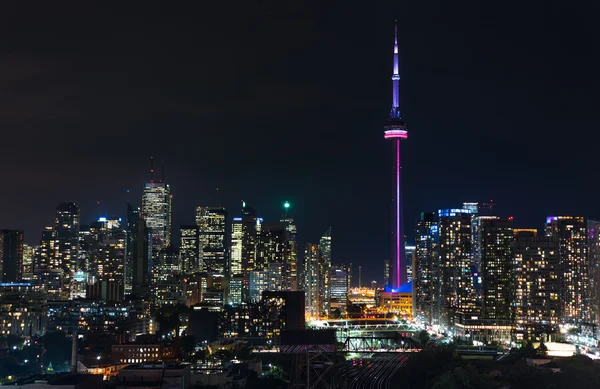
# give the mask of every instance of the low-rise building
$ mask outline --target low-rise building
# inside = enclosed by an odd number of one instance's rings
[[[157,363],[143,363],[127,366],[120,370],[116,377],[116,389],[122,389],[134,387],[137,389],[187,389],[191,388],[190,375],[190,365]]]

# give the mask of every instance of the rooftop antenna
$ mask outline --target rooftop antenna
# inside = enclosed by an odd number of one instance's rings
[[[154,181],[154,159],[155,158],[151,157],[150,162],[150,182],[153,183]]]
[[[164,183],[164,161],[162,161],[161,164],[162,171],[161,176],[161,181],[159,182]]]

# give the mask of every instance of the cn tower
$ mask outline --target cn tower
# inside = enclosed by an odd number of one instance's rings
[[[393,57],[392,94],[392,106],[387,123],[384,127],[384,138],[393,141],[394,159],[394,165],[393,172],[394,176],[393,201],[392,251],[392,261],[391,288],[398,288],[406,282],[406,272],[404,252],[405,252],[402,210],[401,162],[401,140],[407,139],[408,135],[408,127],[403,120],[401,116],[400,106],[399,85],[400,78],[399,71],[397,25],[395,25]]]

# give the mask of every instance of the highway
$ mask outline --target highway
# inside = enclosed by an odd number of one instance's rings
[[[400,353],[382,353],[378,354],[374,354],[369,358],[358,358],[354,360],[346,362],[345,366],[340,371],[341,375],[347,380],[347,388],[352,389],[361,389],[365,388],[376,389],[384,389],[391,388],[392,380],[398,370],[408,359],[408,354]]]

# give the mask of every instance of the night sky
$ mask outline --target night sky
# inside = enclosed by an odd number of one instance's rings
[[[460,206],[462,202],[495,200],[499,216],[514,216],[516,227],[541,227],[547,214],[577,214],[598,219],[599,102],[598,3],[545,1],[493,2],[416,1],[372,2],[309,2],[273,1],[189,2],[187,7],[171,3],[135,2],[73,4],[62,9],[48,2],[27,3],[20,9],[2,7],[0,58],[0,162],[3,174],[0,195],[0,228],[24,228],[27,243],[38,243],[42,227],[53,224],[54,210],[59,201],[75,201],[81,205],[83,223],[101,215],[124,215],[127,199],[139,206],[142,184],[148,179],[149,157],[166,161],[166,179],[174,193],[174,227],[193,222],[195,205],[222,205],[237,217],[242,199],[253,205],[266,220],[278,218],[283,200],[290,200],[299,225],[300,241],[315,241],[331,225],[333,229],[333,261],[364,265],[364,279],[382,279],[383,261],[389,254],[392,143],[383,139],[383,128],[390,108],[393,21],[398,18],[401,61],[401,96],[403,117],[409,126],[409,139],[402,144],[405,223],[409,231],[420,212]]]

